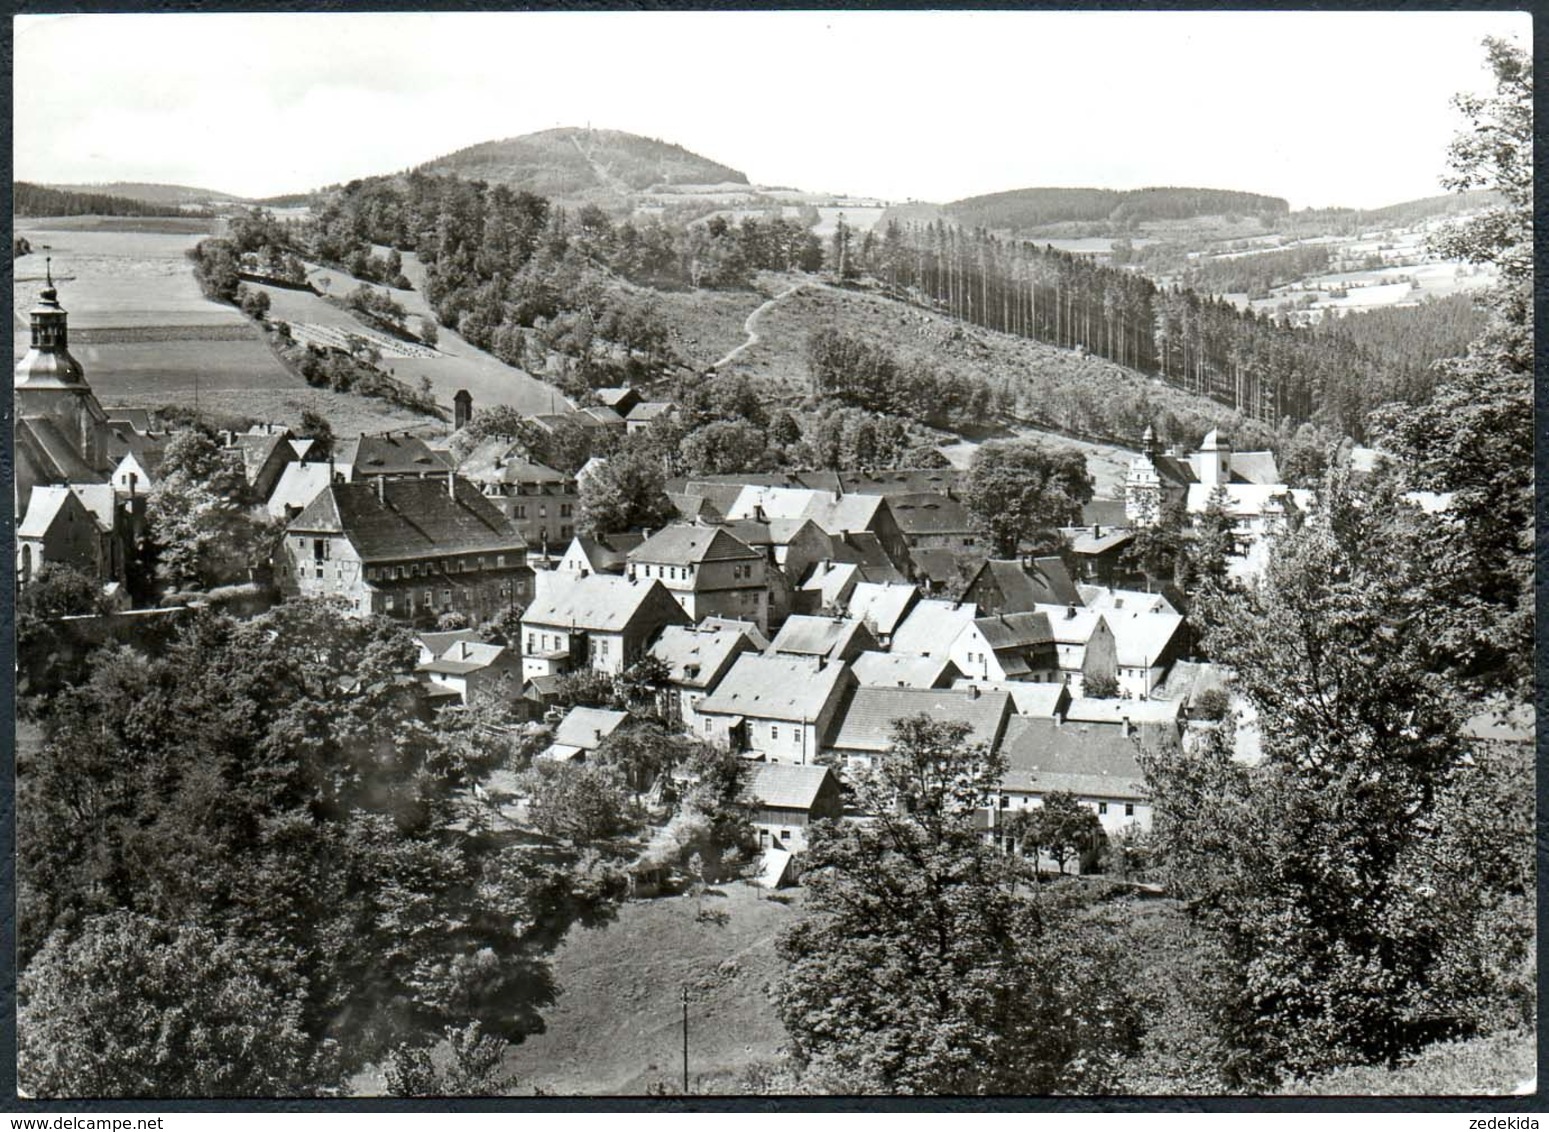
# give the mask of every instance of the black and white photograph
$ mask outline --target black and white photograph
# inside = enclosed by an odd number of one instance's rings
[[[1169,1098],[1476,1098],[1483,1113],[1529,1112],[1537,1100],[1533,17],[1496,10],[175,11],[17,15],[12,21],[14,625],[14,1111],[56,1102],[528,1100],[797,1107],[819,1098],[1050,1098],[1144,1110]]]

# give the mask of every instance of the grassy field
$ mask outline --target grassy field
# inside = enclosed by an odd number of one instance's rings
[[[368,398],[310,388],[275,357],[255,325],[233,308],[203,298],[185,254],[204,234],[199,231],[168,231],[163,218],[74,217],[69,225],[51,220],[19,219],[16,230],[31,242],[35,253],[13,261],[14,356],[19,358],[28,347],[26,311],[35,303],[44,281],[44,256],[52,256],[54,277],[70,319],[71,350],[85,368],[88,379],[104,405],[133,407],[189,406],[294,425],[305,408],[325,414],[340,434],[426,426],[426,419]],[[93,223],[117,220],[124,224]]]
[[[1464,1041],[1432,1044],[1397,1068],[1373,1067],[1350,1067],[1307,1081],[1294,1082],[1283,1091],[1291,1095],[1354,1096],[1498,1096],[1532,1092],[1537,1073],[1537,1043],[1531,1030],[1513,1030]]]
[[[32,244],[33,253],[13,261],[13,309],[18,329],[26,328],[26,311],[35,303],[45,276],[45,258],[51,257],[53,274],[64,306],[69,311],[71,330],[115,327],[194,326],[240,325],[244,318],[234,309],[203,298],[185,254],[201,237],[198,233],[92,228],[67,229],[45,226],[37,221],[19,219],[15,230]]]
[[[564,995],[547,1016],[547,1031],[512,1049],[504,1067],[517,1075],[520,1093],[534,1086],[559,1094],[637,1095],[659,1082],[681,1089],[681,988],[690,987],[690,1079],[693,1092],[730,1092],[742,1070],[776,1060],[785,1035],[764,988],[783,967],[773,952],[778,932],[800,915],[801,892],[793,889],[774,902],[764,890],[737,883],[707,892],[703,907],[727,914],[725,925],[696,922],[693,896],[666,897],[624,904],[618,920],[605,928],[573,932],[554,956],[556,977]]]

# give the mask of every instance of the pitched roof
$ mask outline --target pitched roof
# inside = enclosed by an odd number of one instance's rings
[[[916,577],[922,577],[939,586],[950,587],[961,584],[984,559],[982,551],[976,552],[972,550],[958,551],[946,548],[910,548],[909,555]]]
[[[762,556],[723,528],[684,523],[677,523],[665,527],[651,535],[627,554],[628,561],[635,563],[699,564],[709,560],[729,560],[758,559]]]
[[[105,483],[93,483],[81,484],[73,483],[68,485],[70,490],[91,514],[101,529],[106,532],[112,531],[115,525],[116,493],[113,485]]]
[[[719,522],[723,517],[718,508],[708,499],[701,495],[690,493],[668,492],[667,497],[674,509],[681,518],[689,522],[699,521],[708,523]]]
[[[628,552],[641,544],[645,540],[641,532],[621,532],[615,534],[591,536],[574,536],[565,554],[569,554],[571,548],[577,549],[592,565],[595,571],[606,571],[621,570],[627,561]]]
[[[742,794],[743,799],[773,809],[811,810],[832,773],[828,767],[822,765],[773,762],[752,763]]]
[[[499,663],[510,666],[517,662],[512,650],[502,646],[484,642],[463,640],[451,644],[436,658],[419,666],[417,670],[450,675],[463,675],[488,668]]]
[[[1256,451],[1254,452],[1233,452],[1231,458],[1231,471],[1233,481],[1260,484],[1278,484],[1283,483],[1273,451]]]
[[[1182,627],[1184,618],[1177,613],[1110,610],[1102,614],[1114,635],[1118,665],[1122,667],[1141,667],[1154,665]]]
[[[439,657],[453,644],[460,641],[475,641],[479,640],[478,631],[473,629],[463,629],[446,631],[422,631],[415,634],[413,638],[435,657]]]
[[[1131,542],[1135,536],[1134,531],[1121,528],[1117,529],[1101,528],[1101,533],[1095,533],[1092,528],[1083,527],[1071,536],[1069,542],[1071,553],[1094,556],[1110,553],[1121,548]]]
[[[20,455],[26,457],[42,477],[61,483],[97,481],[106,478],[83,460],[71,442],[61,433],[53,419],[39,416],[29,416],[17,419],[14,437]]]
[[[888,555],[878,535],[870,531],[842,531],[830,535],[831,549],[830,556],[836,562],[854,563],[865,567],[866,580],[875,582],[888,581],[907,583],[907,579]]]
[[[744,489],[741,483],[726,483],[705,479],[692,479],[687,481],[681,489],[684,495],[697,496],[706,501],[720,514],[727,517]]]
[[[1081,601],[1086,608],[1105,612],[1111,610],[1128,612],[1141,611],[1177,613],[1177,609],[1164,594],[1113,588],[1095,585],[1080,585],[1078,589]]]
[[[1179,661],[1173,665],[1165,683],[1151,693],[1154,698],[1173,699],[1191,708],[1196,698],[1205,691],[1212,689],[1225,691],[1227,687],[1226,671],[1220,666],[1209,662]]]
[[[541,595],[536,598],[523,615],[522,622],[554,626],[573,626],[579,630],[622,633],[648,608],[653,607],[660,613],[665,623],[686,623],[689,619],[659,580],[639,581],[608,574],[570,575],[558,571]]]
[[[676,409],[676,403],[669,401],[663,402],[641,402],[630,409],[625,419],[629,423],[649,422]]]
[[[468,481],[455,478],[455,500],[449,491],[445,476],[422,479],[391,479],[380,482],[336,483],[326,486],[288,526],[288,531],[337,533],[346,536],[364,561],[399,558],[498,552],[524,554],[526,545],[518,529]]]
[[[718,616],[711,616],[700,619],[697,627],[702,631],[716,631],[728,629],[743,633],[761,652],[769,647],[770,642],[754,622]]]
[[[1008,763],[1001,789],[1043,794],[1067,790],[1081,797],[1140,801],[1148,796],[1143,775],[1136,758],[1138,746],[1118,729],[1101,725],[1069,724],[1059,725],[1054,720],[1017,717],[1008,724],[1001,749]]]
[[[993,650],[1015,649],[1050,643],[1054,640],[1047,616],[1043,613],[1033,612],[1029,613],[1012,613],[976,618],[973,622]]]
[[[1184,703],[1174,700],[1097,699],[1079,697],[1072,699],[1065,716],[1071,722],[1117,725],[1127,722],[1134,724],[1159,723],[1177,723],[1183,713]]]
[[[925,713],[938,722],[966,723],[971,727],[966,741],[994,748],[1012,711],[1011,697],[1006,692],[869,686],[857,688],[847,699],[836,734],[828,746],[837,749],[876,752],[888,750],[893,744],[893,723],[899,719]]]
[[[1160,478],[1174,485],[1190,485],[1198,482],[1198,477],[1190,461],[1184,458],[1168,455],[1158,455],[1153,457],[1152,462]]]
[[[859,580],[860,566],[848,563],[825,562],[821,561],[813,564],[798,588],[805,591],[818,591],[823,607],[836,607],[842,604]]]
[[[554,739],[555,745],[575,746],[587,750],[595,750],[602,740],[613,734],[628,718],[629,713],[583,706],[572,707],[557,727]]]
[[[772,649],[777,653],[807,656],[822,656],[838,660],[848,651],[862,651],[876,644],[870,633],[860,620],[818,616],[794,615],[788,618],[772,642]]]
[[[1003,691],[1010,695],[1017,714],[1032,717],[1054,717],[1062,714],[1065,707],[1071,700],[1067,686],[1062,683],[1011,681],[1002,682],[981,680],[966,677],[954,681],[952,688],[963,689],[975,686],[988,690]]]
[[[787,519],[810,518],[827,533],[868,530],[887,507],[886,497],[874,495],[841,495],[837,497],[832,493],[812,490],[749,484],[741,488],[734,501],[724,512],[728,518],[752,518],[761,515],[767,519],[783,518]]]
[[[70,487],[59,485],[33,485],[26,512],[16,534],[20,538],[43,538],[73,497]]]
[[[243,464],[245,478],[252,482],[274,454],[278,451],[285,460],[295,459],[295,449],[291,447],[288,434],[282,431],[278,433],[245,433],[234,436],[232,445],[240,454]]]
[[[969,586],[993,583],[1000,590],[1004,609],[1009,612],[1031,612],[1040,604],[1067,604],[1080,602],[1080,595],[1062,560],[1056,556],[1045,556],[1026,561],[1018,559],[990,559],[985,562]]]
[[[889,506],[899,527],[906,535],[915,536],[972,533],[982,529],[962,503],[943,494],[931,491],[888,495]]]
[[[415,475],[445,472],[448,464],[420,438],[401,434],[365,435],[344,440],[336,447],[336,463],[352,466],[355,475]]]
[[[915,604],[906,617],[894,630],[890,648],[895,653],[946,656],[957,637],[977,616],[977,608],[973,603],[951,602],[940,600],[921,600]]]
[[[565,485],[573,483],[573,477],[528,459],[525,445],[502,438],[488,438],[475,445],[458,465],[458,473],[474,482],[502,484],[531,483]]]
[[[135,408],[119,406],[104,406],[103,410],[110,423],[122,421],[128,423],[137,431],[143,433],[150,433],[152,429],[150,410],[143,408]]]
[[[627,402],[632,405],[639,402],[640,398],[638,391],[631,387],[623,386],[621,387],[605,387],[593,390],[593,396],[602,404],[615,409],[620,403]]]
[[[624,425],[626,418],[609,406],[586,406],[577,411],[599,425],[616,427]]]
[[[1103,617],[1101,612],[1078,606],[1046,604],[1040,604],[1036,611],[1046,614],[1050,626],[1051,634],[1057,643],[1086,645],[1097,628]]]
[[[897,687],[927,689],[949,686],[962,675],[953,662],[945,656],[932,657],[876,651],[863,651],[850,661],[851,669],[862,687]]]
[[[754,654],[741,655],[719,685],[698,707],[698,712],[750,716],[755,718],[800,721],[814,721],[846,686],[853,685],[854,679],[843,663],[828,663],[819,668],[812,658]]]
[[[879,583],[865,581],[857,582],[849,597],[848,610],[850,616],[863,620],[878,633],[885,636],[893,633],[920,595],[917,587],[908,583]]]
[[[706,688],[716,682],[734,657],[743,652],[753,651],[760,646],[741,629],[725,628],[706,630],[701,626],[672,625],[665,628],[649,651],[649,655],[667,665],[671,682],[691,687]]]
[[[271,493],[266,507],[271,517],[284,518],[290,509],[304,510],[330,482],[331,465],[327,463],[313,463],[291,462],[285,466]]]
[[[908,468],[872,471],[841,471],[836,474],[839,488],[847,493],[878,494],[893,496],[904,496],[916,493],[948,494],[956,491],[966,477],[963,471],[948,466],[935,468]],[[800,473],[800,478],[809,487],[829,487],[813,481],[813,473]]]

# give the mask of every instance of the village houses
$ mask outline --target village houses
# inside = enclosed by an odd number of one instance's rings
[[[813,763],[831,735],[845,693],[857,685],[846,665],[815,657],[746,654],[739,656],[730,671],[698,706],[701,728],[697,737],[731,750],[761,755],[771,761]]]
[[[751,620],[763,631],[768,629],[768,563],[765,556],[723,529],[679,522],[657,531],[627,554],[629,576],[638,580],[656,580],[666,587],[694,623],[709,615]]]
[[[666,588],[657,580],[630,579],[609,575],[563,575],[554,573],[521,617],[524,678],[559,675],[586,668],[616,676],[645,655],[658,634],[669,625],[688,625],[692,621]]]

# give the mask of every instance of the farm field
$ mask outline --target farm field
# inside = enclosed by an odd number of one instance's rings
[[[824,206],[817,209],[820,219],[812,231],[819,237],[829,237],[837,228],[838,219],[842,215],[847,225],[856,232],[866,232],[873,228],[880,220],[887,210],[881,207],[830,207]]]
[[[45,257],[51,257],[53,274],[60,291],[61,302],[69,312],[71,331],[111,327],[216,326],[244,325],[246,319],[233,308],[211,302],[201,295],[185,253],[203,237],[200,233],[110,229],[94,227],[71,229],[44,226],[24,218],[17,220],[16,232],[31,242],[33,253],[13,260],[13,312],[17,329],[27,328],[26,311],[34,305],[45,276]],[[84,217],[80,220],[113,219]]]

